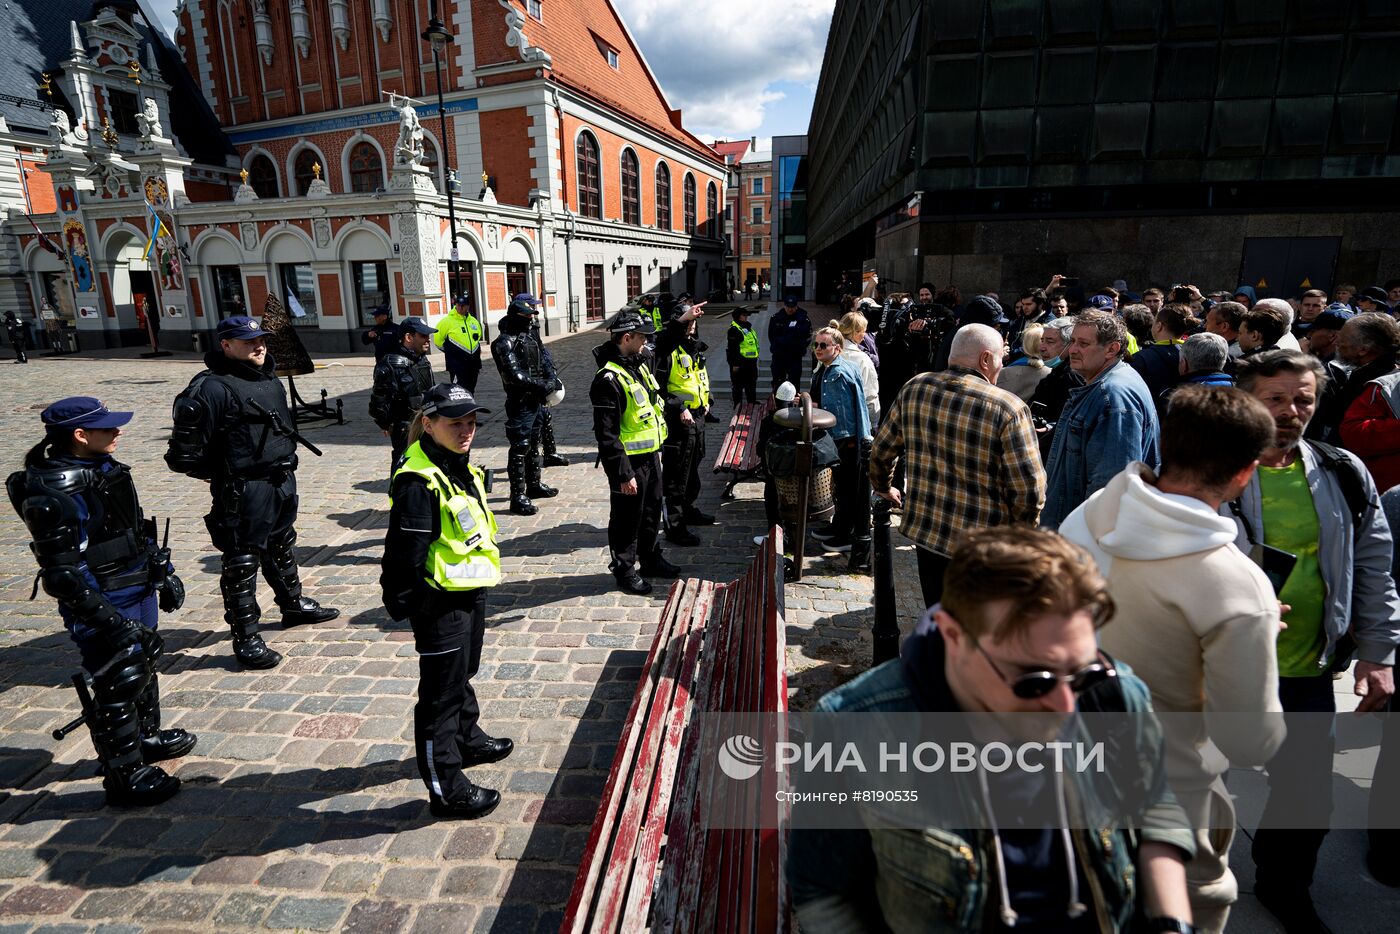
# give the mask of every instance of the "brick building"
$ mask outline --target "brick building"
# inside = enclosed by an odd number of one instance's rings
[[[760,149],[757,137],[747,140],[714,142],[713,148],[724,157],[730,183],[726,193],[724,229],[731,287],[742,290],[749,286],[768,286],[771,281],[772,255],[772,149]]]
[[[99,64],[105,80],[142,103],[153,98],[170,138],[154,142],[137,127],[117,126],[116,144],[47,128],[29,148],[45,174],[29,173],[30,186],[68,192],[73,216],[45,212],[40,194],[29,211],[52,241],[72,222],[93,246],[93,275],[44,251],[23,216],[5,223],[23,286],[9,299],[31,317],[49,289],[70,290],[79,331],[100,331],[107,344],[139,340],[132,289],[149,289],[167,330],[210,331],[219,318],[246,308],[258,312],[270,292],[305,314],[294,319],[311,349],[352,349],[374,306],[388,303],[397,314],[441,315],[454,291],[465,292],[492,326],[514,292],[531,291],[545,298],[547,328],[555,330],[601,319],[637,293],[661,289],[704,291],[724,283],[718,213],[726,180],[720,157],[684,129],[679,111],[670,108],[628,30],[608,0],[455,0],[290,1],[188,0],[180,5],[174,44],[150,28],[144,0],[106,3],[22,0],[36,34],[72,36],[67,55],[42,48],[39,67],[56,74],[64,93],[51,102],[76,127],[98,127],[111,103],[75,82],[80,59]],[[150,263],[136,256],[148,239],[152,182],[169,236]],[[420,37],[435,12],[453,38],[435,69],[432,45]],[[148,60],[147,81],[137,87],[119,68],[121,58]],[[454,250],[445,191],[454,183],[458,265],[449,261]],[[102,165],[121,178],[108,193]],[[44,112],[40,128],[60,119]],[[444,108],[436,106],[440,76]]]

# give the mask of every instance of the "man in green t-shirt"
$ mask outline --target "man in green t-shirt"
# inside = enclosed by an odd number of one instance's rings
[[[1312,714],[1288,719],[1287,737],[1268,767],[1269,799],[1253,843],[1257,898],[1292,931],[1325,930],[1308,894],[1330,814],[1335,731],[1330,715],[1336,709],[1331,672],[1348,661],[1337,657],[1341,640],[1349,633],[1356,643],[1355,686],[1360,712],[1383,709],[1394,689],[1393,666],[1400,633],[1400,601],[1390,574],[1392,538],[1373,483],[1360,461],[1347,452],[1301,440],[1327,376],[1317,359],[1294,351],[1274,349],[1240,362],[1238,385],[1264,403],[1275,419],[1276,442],[1261,455],[1258,476],[1231,507],[1240,527],[1239,547],[1258,556],[1265,545],[1294,555],[1297,559],[1278,596],[1289,607],[1278,642],[1280,702],[1286,714]]]

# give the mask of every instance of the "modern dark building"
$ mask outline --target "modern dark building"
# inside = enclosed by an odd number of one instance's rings
[[[1400,92],[1400,0],[837,0],[809,132],[808,250],[823,284],[864,265],[898,288],[929,280],[973,292],[1041,285],[1055,272],[1079,277],[1087,288],[1124,278],[1133,290],[1187,280],[1205,288],[1251,283],[1264,295],[1288,296],[1343,280],[1362,286],[1400,274],[1400,125],[1396,121]]]
[[[774,198],[772,206],[772,249],[774,297],[780,299],[789,294],[798,296],[801,300],[810,301],[816,298],[815,270],[807,255],[807,137],[803,135],[774,136],[772,143],[772,174],[774,181]]]

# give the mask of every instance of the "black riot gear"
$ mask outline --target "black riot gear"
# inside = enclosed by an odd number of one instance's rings
[[[390,433],[392,447],[391,470],[407,447],[407,434],[414,413],[421,408],[424,393],[434,385],[435,378],[427,355],[417,353],[406,347],[402,347],[388,354],[375,366],[373,387],[369,403],[369,414],[379,428]]]
[[[492,343],[492,356],[496,363],[506,394],[506,431],[509,442],[508,473],[511,490],[511,512],[522,515],[530,515],[538,511],[531,499],[554,497],[558,491],[542,482],[543,459],[540,451],[541,419],[545,396],[563,386],[557,377],[552,358],[534,326],[531,306],[522,302],[513,302],[509,313],[499,322],[499,334]]]
[[[266,646],[257,629],[261,614],[256,595],[259,567],[272,587],[284,627],[334,619],[340,612],[303,596],[292,544],[295,540],[297,443],[314,450],[298,433],[270,353],[261,366],[214,351],[205,356],[207,370],[197,375],[172,407],[175,423],[165,461],[174,470],[209,481],[213,507],[204,519],[214,545],[222,553],[220,586],[236,658],[248,668],[273,668],[282,655]]]
[[[169,550],[155,545],[154,523],[144,518],[129,468],[107,456],[83,458],[48,451],[43,444],[32,452],[25,469],[11,475],[5,484],[12,503],[29,528],[43,590],[57,601],[68,630],[80,649],[87,675],[74,677],[91,682],[92,696],[83,689],[84,715],[103,773],[107,801],[115,805],[152,805],[168,798],[179,790],[180,781],[148,763],[184,755],[194,747],[197,738],[183,730],[160,730],[156,662],[163,654],[163,641],[156,631],[156,604],[184,591],[169,564]],[[60,431],[49,437],[54,442],[64,437]]]

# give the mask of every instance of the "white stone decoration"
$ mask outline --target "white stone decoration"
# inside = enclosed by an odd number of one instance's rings
[[[497,0],[506,11],[505,20],[507,31],[505,42],[507,46],[517,48],[522,61],[539,63],[547,67],[552,67],[552,57],[542,49],[531,45],[523,30],[526,20],[525,15],[508,0]]]
[[[311,43],[309,16],[306,6],[305,0],[291,0],[290,7],[290,13],[293,41],[300,55],[304,59],[308,56]]]
[[[234,203],[239,204],[250,203],[260,200],[255,190],[244,180],[236,190],[234,196]]]
[[[49,127],[50,138],[60,145],[77,145],[77,140],[73,132],[71,121],[66,111],[55,107],[54,115]]]
[[[342,51],[347,50],[351,32],[349,19],[348,0],[330,0],[330,15],[332,32],[336,39]]]
[[[308,187],[308,190],[305,197],[312,199],[319,199],[329,197],[332,193],[331,189],[327,182],[320,178],[314,178]]]
[[[76,21],[70,21],[70,57],[75,61],[86,61],[86,50],[80,32],[79,27]]]
[[[136,116],[140,139],[140,143],[144,146],[153,146],[156,141],[165,139],[156,101],[151,98],[145,98],[142,111]]]
[[[392,26],[392,13],[389,0],[373,0],[373,21],[380,34],[382,41],[387,43],[390,39]]]
[[[252,251],[257,248],[258,240],[258,232],[256,223],[243,222],[239,225],[242,244],[243,248],[248,251]]]
[[[488,224],[486,228],[486,243],[489,249],[495,250],[499,247],[500,241],[500,227],[495,224]]]
[[[324,248],[329,245],[331,238],[331,230],[329,220],[324,218],[318,218],[313,221],[313,229],[315,241],[318,247]]]
[[[424,157],[423,139],[424,133],[412,99],[389,92],[390,107],[399,112],[399,133],[394,150],[394,161],[396,166],[409,165],[420,166]]]
[[[268,13],[266,0],[254,0],[253,6],[254,12],[253,16],[255,37],[256,44],[265,65],[272,65],[274,48],[271,27],[271,19]]]
[[[439,278],[439,257],[437,244],[439,227],[436,215],[411,210],[397,215],[400,250],[399,257],[403,280],[403,292],[409,295],[439,294],[441,289]]]

